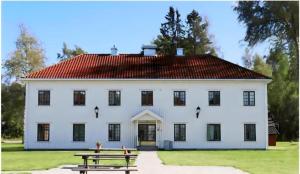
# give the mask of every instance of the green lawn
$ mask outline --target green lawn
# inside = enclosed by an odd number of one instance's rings
[[[298,160],[299,160],[298,148],[299,146],[298,142],[291,143],[287,142],[279,142],[276,147],[268,150],[202,150],[195,150],[187,151],[189,150],[177,151],[159,151],[158,154],[163,163],[169,165],[180,165],[203,166],[232,166],[248,172],[252,174],[264,174],[268,173],[273,174],[298,174],[299,172]]]
[[[37,170],[53,168],[61,165],[68,164],[83,164],[82,158],[73,156],[75,153],[84,152],[82,151],[23,151],[23,145],[19,143],[2,143],[2,171],[24,171]],[[125,164],[125,160],[107,160],[102,163],[105,164]],[[119,152],[108,152],[111,153],[121,153]]]

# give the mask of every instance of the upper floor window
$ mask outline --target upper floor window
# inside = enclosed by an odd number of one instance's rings
[[[74,91],[74,102],[73,100],[74,104],[75,105],[85,105],[85,100],[86,92],[84,91]]]
[[[85,141],[85,124],[73,124],[73,141]]]
[[[38,124],[37,129],[37,141],[49,141],[49,139],[50,125],[48,124]]]
[[[221,125],[219,124],[208,124],[207,127],[207,141],[220,141],[221,139]]]
[[[244,106],[255,106],[255,91],[244,91],[243,94],[243,100]]]
[[[174,124],[174,141],[186,141],[186,124]]]
[[[109,106],[120,106],[121,104],[121,92],[119,91],[109,91]]]
[[[244,141],[256,141],[256,125],[254,124],[244,124]]]
[[[185,106],[186,102],[186,95],[185,91],[174,91],[174,106]]]
[[[142,102],[142,106],[153,106],[153,91],[142,91],[141,94],[142,101],[140,102]]]
[[[220,91],[209,91],[209,106],[220,106]]]
[[[48,90],[39,90],[38,93],[38,105],[50,105],[50,91]]]
[[[108,136],[109,141],[120,141],[120,124],[109,124],[108,127],[108,135],[109,137]]]

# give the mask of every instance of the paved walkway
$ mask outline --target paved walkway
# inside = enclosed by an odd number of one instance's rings
[[[139,155],[136,162],[139,171],[137,172],[130,172],[133,174],[247,174],[247,173],[240,170],[232,167],[210,166],[177,166],[163,165],[158,157],[156,152],[152,151],[142,151]],[[66,169],[71,166],[63,166],[65,167],[61,167],[52,169],[45,171],[36,171],[30,172],[33,174],[77,174],[80,172],[73,172],[69,169]],[[124,174],[124,172],[89,172],[87,173],[94,174]]]

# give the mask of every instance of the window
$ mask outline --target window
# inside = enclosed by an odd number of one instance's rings
[[[174,106],[185,106],[186,100],[185,91],[174,91]]]
[[[109,106],[120,106],[121,102],[121,92],[119,91],[109,91]]]
[[[85,105],[85,98],[86,92],[84,91],[74,91],[74,105]]]
[[[142,102],[142,106],[153,106],[153,91],[143,91],[141,92]]]
[[[255,106],[255,91],[244,91],[243,94],[243,98],[244,106]]]
[[[37,139],[37,141],[49,141],[49,136],[50,128],[49,124],[38,124]]]
[[[220,124],[208,124],[207,127],[207,141],[220,141],[221,139],[221,128]]]
[[[108,131],[109,141],[120,141],[120,124],[109,124]]]
[[[50,105],[50,91],[48,90],[39,90],[38,93],[38,105]]]
[[[209,106],[220,106],[220,91],[209,91]]]
[[[256,141],[256,125],[254,124],[244,124],[244,141]]]
[[[85,141],[85,124],[73,124],[73,141]]]
[[[184,124],[174,124],[174,141],[186,141],[186,125]]]

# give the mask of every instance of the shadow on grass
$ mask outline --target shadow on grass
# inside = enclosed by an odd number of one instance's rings
[[[9,152],[20,151],[24,151],[24,150],[23,146],[18,145],[20,146],[16,145],[17,146],[7,146],[4,144],[2,144],[2,149],[1,147],[2,152]]]

